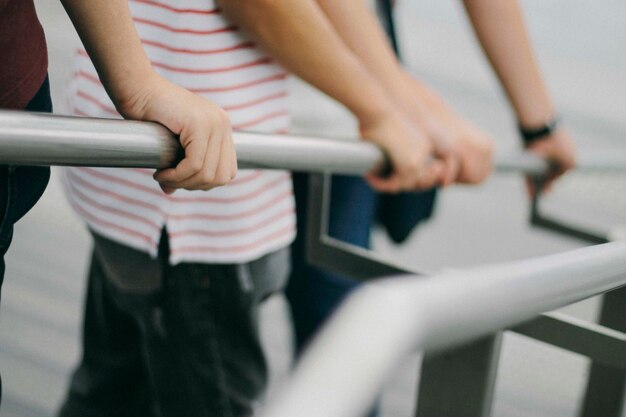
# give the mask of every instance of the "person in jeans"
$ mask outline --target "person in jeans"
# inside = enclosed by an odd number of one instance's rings
[[[269,295],[282,289],[289,274],[289,246],[296,235],[295,212],[290,174],[281,171],[243,170],[229,185],[203,193],[182,190],[167,196],[152,181],[153,171],[139,169],[71,168],[64,170],[68,200],[90,229],[95,240],[88,280],[83,336],[83,355],[74,374],[59,416],[123,416],[228,417],[251,416],[268,377],[258,333],[259,304]],[[313,0],[291,2],[187,0],[135,0],[129,2],[135,25],[152,64],[162,76],[221,105],[228,113],[234,129],[283,134],[290,128],[286,78],[288,69],[347,106],[360,120],[363,137],[385,148],[395,167],[389,177],[373,172],[367,178],[377,189],[389,191],[428,188],[441,181],[445,166],[438,158],[427,164],[434,147],[400,113],[368,71],[342,41]],[[119,117],[86,53],[79,52],[72,90],[73,113],[78,116]]]
[[[517,120],[524,147],[529,151],[552,162],[554,170],[547,179],[547,187],[561,175],[574,167],[575,160],[573,143],[567,131],[557,124],[555,111],[533,55],[518,1],[466,0],[463,3],[479,41],[506,93]],[[477,153],[478,147],[468,148],[468,143],[480,143],[484,134],[457,114],[432,90],[401,69],[373,16],[363,1],[343,0],[317,0],[346,43],[378,78],[409,116],[421,118],[427,134],[452,148],[451,153],[459,163],[450,171],[459,173],[453,182],[479,182],[485,177],[474,174],[483,172],[481,164],[486,158]],[[297,353],[301,352],[336,308],[361,283],[351,278],[315,267],[305,260],[305,234],[300,232],[292,248],[292,273],[285,293],[292,312]],[[359,179],[344,177],[333,177],[328,229],[330,236],[364,248],[370,248],[370,228],[389,207],[380,204],[380,197]],[[419,206],[405,207],[406,213],[397,213],[393,228],[383,222],[393,240],[399,241],[405,238],[419,220],[429,216],[433,203],[426,195]],[[298,230],[304,232],[306,228],[307,184],[306,174],[294,177],[295,191],[298,210]],[[535,192],[533,184],[529,182],[530,193]],[[378,414],[375,409],[370,415]]]
[[[163,170],[156,176],[165,191],[170,192],[179,187],[207,189],[227,182],[236,174],[236,159],[230,135],[230,125],[222,110],[205,100],[163,79],[152,70],[133,27],[126,0],[62,0],[64,5],[89,52],[92,56],[107,92],[122,115],[127,118],[160,122],[178,135],[185,149],[185,157],[176,168]],[[0,0],[0,109],[48,112],[52,110],[47,72],[47,52],[44,33],[36,14],[33,0]],[[45,190],[49,177],[49,168],[0,165],[0,285],[5,271],[4,257],[10,245],[13,233],[13,226],[37,201]],[[208,157],[209,144],[216,144],[221,151]]]

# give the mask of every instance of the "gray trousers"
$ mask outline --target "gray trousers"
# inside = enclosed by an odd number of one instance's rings
[[[58,416],[65,417],[243,417],[252,415],[255,402],[266,386],[268,372],[258,333],[258,307],[265,298],[283,288],[289,272],[289,254],[286,248],[247,264],[180,264],[172,267],[167,262],[169,250],[164,232],[156,261],[147,255],[94,234],[95,243],[89,275],[83,330],[83,357],[72,377],[68,395]]]

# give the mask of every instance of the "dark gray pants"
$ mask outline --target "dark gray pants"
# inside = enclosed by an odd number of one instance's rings
[[[89,276],[83,334],[83,358],[72,379],[69,393],[60,413],[61,417],[237,417],[252,415],[254,403],[265,387],[267,379],[267,369],[258,334],[258,308],[261,301],[284,286],[289,270],[288,249],[282,250],[247,264],[227,265],[192,264],[168,265],[167,239],[162,237],[158,260],[94,234],[95,244]]]

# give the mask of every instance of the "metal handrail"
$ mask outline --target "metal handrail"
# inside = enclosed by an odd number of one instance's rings
[[[173,166],[181,158],[182,148],[173,134],[163,126],[155,123],[120,120],[59,116],[22,112],[0,111],[0,163],[13,164],[96,166],[154,168]],[[297,137],[283,135],[236,132],[233,137],[240,167],[295,170],[299,171],[320,172],[328,171],[351,174],[362,174],[384,163],[383,153],[373,144],[333,140],[325,138]]]
[[[11,111],[0,111],[0,164],[97,166],[118,167],[156,168],[172,166],[181,158],[182,150],[179,143],[170,131],[156,123],[109,119],[74,117]],[[385,158],[381,149],[370,143],[357,141],[287,135],[234,132],[233,137],[237,152],[239,165],[243,168],[258,168],[313,172],[328,172],[361,175],[385,164]],[[501,172],[514,172],[539,175],[548,171],[548,163],[528,153],[498,156],[495,161],[495,169]],[[626,154],[614,153],[582,155],[577,169],[626,169]]]
[[[389,373],[401,359],[415,350],[426,351],[450,347],[523,322],[541,313],[626,285],[626,242],[614,242],[541,258],[486,267],[444,273],[433,277],[390,279],[366,284],[355,292],[339,310],[306,352],[292,375],[261,412],[261,417],[357,417],[368,409]]]
[[[175,165],[182,155],[181,146],[173,134],[161,125],[154,123],[107,119],[84,118],[20,112],[0,111],[0,163],[9,164],[58,165],[159,168]],[[233,139],[236,147],[239,165],[243,168],[260,168],[320,172],[329,171],[350,174],[362,174],[384,163],[383,153],[373,144],[318,138],[236,132]]]
[[[106,119],[84,118],[10,111],[0,111],[0,163],[9,164],[59,165],[156,168],[172,166],[179,160],[182,150],[174,135],[161,125],[154,123]],[[260,168],[315,172],[329,172],[360,175],[384,164],[385,160],[383,152],[376,146],[365,142],[285,135],[235,132],[233,136],[241,168]],[[546,171],[547,163],[529,154],[497,157],[495,165],[497,170],[539,174]],[[621,166],[626,166],[626,158]],[[613,155],[615,162],[620,160]],[[592,161],[592,166],[599,161]]]

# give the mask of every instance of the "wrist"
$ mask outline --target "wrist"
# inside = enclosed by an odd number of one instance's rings
[[[361,103],[358,108],[351,109],[351,111],[358,121],[361,130],[367,129],[372,126],[376,125],[388,119],[396,111],[392,102],[385,95],[380,95],[377,97],[371,96],[367,103]]]
[[[123,82],[115,83],[109,89],[112,100],[120,114],[126,118],[135,119],[141,119],[146,111],[147,106],[153,93],[159,89],[159,85],[162,85],[163,79],[151,69],[142,73],[142,76],[136,77],[131,77]]]
[[[555,115],[543,123],[526,124],[522,122],[518,122],[518,131],[525,145],[529,145],[535,142],[549,138],[560,126],[560,118]]]

